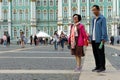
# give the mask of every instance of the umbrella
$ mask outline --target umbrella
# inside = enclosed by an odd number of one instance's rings
[[[49,37],[51,36],[46,33],[41,31],[37,34],[35,35],[38,37]]]

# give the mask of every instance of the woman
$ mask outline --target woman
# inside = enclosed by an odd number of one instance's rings
[[[7,44],[7,37],[5,33],[3,36],[3,44],[5,48]]]
[[[58,50],[58,44],[59,36],[56,30],[54,33],[53,39],[54,43],[54,46],[55,50]]]
[[[65,38],[65,33],[64,35],[63,30],[60,35],[60,40],[61,46],[63,51],[64,50],[64,46]]]
[[[25,46],[25,41],[24,43],[25,38],[24,33],[23,31],[21,34],[21,47],[24,48]]]
[[[87,39],[87,37],[84,27],[84,25],[80,23],[81,19],[81,15],[75,14],[74,13],[73,18],[74,24],[71,25],[70,34],[70,36],[68,42],[71,46],[71,54],[75,56],[76,60],[76,66],[75,70],[76,72],[81,70],[82,66],[81,68],[81,57],[84,56],[83,48],[84,44],[84,39]]]

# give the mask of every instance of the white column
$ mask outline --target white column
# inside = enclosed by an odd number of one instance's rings
[[[117,5],[116,7],[117,3],[116,5],[117,0],[113,0],[113,15],[116,16],[117,14]]]
[[[69,8],[69,23],[71,23],[71,16],[72,18],[71,10],[72,12],[71,5],[71,0],[67,0],[70,2],[68,2]]]
[[[58,0],[58,27],[61,32],[62,28],[62,25],[61,27],[62,23],[63,15],[62,16],[63,12],[62,7],[63,9],[62,5],[62,1],[64,0]],[[59,25],[60,25],[60,26],[59,27]]]
[[[11,37],[11,0],[8,0],[8,32]]]
[[[36,34],[36,3],[35,5],[36,0],[31,0],[31,33],[32,35]]]
[[[78,14],[80,14],[80,0],[78,0],[77,4],[78,6]]]
[[[2,0],[0,0],[0,21],[2,21]]]
[[[87,0],[87,25],[86,29],[89,34],[90,22],[89,23],[90,16],[90,2],[91,1]]]
[[[119,19],[119,4],[120,4],[119,0],[117,0],[117,5],[116,3],[117,7],[116,9],[117,11],[117,16]]]

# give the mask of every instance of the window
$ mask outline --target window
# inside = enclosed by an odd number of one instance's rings
[[[55,18],[57,21],[58,17],[58,10],[56,10],[56,18]]]
[[[77,10],[76,6],[75,8],[74,6],[72,9],[72,15],[76,14]]]
[[[8,4],[8,0],[3,0],[3,5],[7,5]]]
[[[91,0],[91,2],[95,2],[95,0]]]
[[[112,10],[111,6],[108,6],[108,18],[111,18],[112,16]]]
[[[19,5],[22,5],[22,0],[19,0]]]
[[[40,0],[37,1],[37,6],[40,6],[41,4]]]
[[[73,0],[73,3],[76,3],[76,0]]]
[[[86,2],[86,0],[82,0],[82,2]]]
[[[13,12],[13,20],[16,21],[16,9],[14,9]]]
[[[54,20],[54,11],[52,10],[50,10],[50,14],[49,17],[50,15],[50,20]]]
[[[50,6],[53,6],[53,0],[50,0]]]
[[[29,5],[29,0],[25,0],[25,5],[29,6],[27,5]]]
[[[14,28],[14,37],[16,40],[17,36],[17,31],[15,26]]]
[[[47,12],[48,11],[44,10],[44,20],[47,20]]]
[[[19,15],[20,13],[19,17],[20,15],[20,21],[22,21],[22,10],[19,10]]]
[[[12,4],[14,5],[11,6],[16,6],[17,4],[16,5],[17,1],[16,0],[12,0]]]
[[[67,0],[64,0],[64,3],[67,3]]]
[[[113,0],[108,0],[108,2],[111,2]]]
[[[25,14],[25,20],[28,21],[28,9],[26,9]]]
[[[82,19],[85,19],[86,15],[86,9],[84,5],[82,8]]]
[[[65,6],[64,12],[64,16],[63,21],[67,23],[68,21],[68,15],[67,14],[68,12]]]
[[[58,0],[56,0],[56,5],[58,5]]]
[[[103,0],[99,0],[99,2],[103,2]]]
[[[68,13],[67,12],[67,7],[65,7],[64,10],[64,18],[67,18]]]
[[[100,10],[102,14],[104,14],[103,10],[103,6],[100,6]]]
[[[40,14],[41,16],[40,11],[41,10],[37,10],[37,19],[39,22],[40,19]]]
[[[46,6],[47,5],[47,1],[45,0],[44,1],[44,6]]]
[[[4,20],[7,20],[7,10],[6,9],[3,11],[4,15]]]

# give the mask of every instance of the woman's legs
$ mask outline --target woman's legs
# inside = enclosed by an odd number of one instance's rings
[[[75,56],[76,58],[76,63],[77,67],[79,67],[80,69],[81,65],[81,57],[79,56]]]

